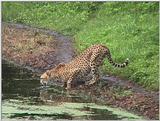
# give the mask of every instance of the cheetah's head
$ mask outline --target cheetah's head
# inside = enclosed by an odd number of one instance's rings
[[[61,70],[60,69],[66,65],[64,64],[60,64],[54,68],[50,70],[48,70],[40,76],[40,83],[43,85],[47,85],[53,82],[58,81],[59,81],[59,73]]]

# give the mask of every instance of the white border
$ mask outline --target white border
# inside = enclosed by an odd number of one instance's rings
[[[2,102],[1,104],[2,100],[2,52],[1,54],[2,50],[1,52],[2,47],[1,44],[2,43],[1,39],[2,41],[1,37],[2,33],[1,35],[1,24],[2,16],[1,18],[2,11],[1,9],[0,16],[0,88],[1,86],[0,91],[0,107],[1,105],[0,111],[1,111],[0,115],[0,119],[2,119],[2,115],[1,117],[2,113],[2,104],[1,106]],[[0,9],[1,7],[1,1],[0,3]]]
[[[149,2],[159,2],[160,0],[45,0],[47,1],[43,0],[0,0],[3,2],[4,1],[13,2],[18,1],[16,2],[27,1],[33,1],[31,2],[37,1],[46,2],[50,1],[55,2],[63,2],[61,1],[67,2],[71,1],[75,2],[78,1],[82,1],[95,2],[146,2],[144,1]]]
[[[2,43],[1,45],[2,41],[1,36],[2,35],[1,33],[2,13],[1,3],[6,1],[9,2],[20,1],[18,2],[27,1],[25,2],[30,1],[34,1],[32,0],[1,0],[0,3],[0,10],[1,8],[0,15],[0,88],[1,86],[0,91],[0,107],[1,105],[0,112],[1,110],[0,116],[0,120],[2,120]],[[62,2],[62,1],[66,2],[71,1],[75,2],[78,1],[86,1],[90,2],[88,1],[93,2],[93,1],[100,2],[117,2],[115,1],[120,2],[146,2],[144,1],[148,2],[146,1],[151,2],[159,2],[159,14],[160,12],[160,4],[159,0],[92,0],[94,1],[90,0],[66,0],[68,1],[64,0],[46,0],[45,2],[51,1],[53,2],[56,1]],[[159,53],[160,51],[160,20],[159,22]],[[160,61],[159,62],[159,91],[160,89]],[[17,121],[17,119],[6,119],[9,121],[9,120],[13,121]],[[40,1],[44,2],[44,1],[45,0],[33,0],[36,1]],[[159,105],[160,103],[160,94],[159,96]],[[159,60],[160,60],[160,56],[159,55]],[[159,118],[160,120],[160,116],[159,114]],[[144,120],[140,120],[138,121],[142,121]],[[21,121],[21,119],[18,120]],[[159,107],[160,109],[160,104]],[[33,119],[32,121],[34,121]],[[101,119],[100,121],[102,121]],[[160,115],[160,112],[159,113]]]
[[[160,119],[160,1],[159,4],[159,17],[158,15],[159,21],[159,121]]]

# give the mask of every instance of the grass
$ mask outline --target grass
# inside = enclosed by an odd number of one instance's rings
[[[75,39],[75,48],[80,52],[93,44],[101,43],[109,47],[111,51],[113,58],[116,62],[123,62],[126,58],[130,58],[130,63],[128,67],[124,69],[113,68],[106,60],[102,69],[104,73],[109,73],[113,75],[117,75],[134,81],[139,84],[151,90],[158,90],[159,86],[158,77],[159,68],[158,70],[159,62],[159,50],[158,52],[159,44],[159,15],[158,11],[159,7],[159,2],[2,2],[2,21],[8,22],[21,23],[39,27],[53,29],[66,35],[72,35]]]
[[[2,16],[3,21],[7,21],[11,22],[22,23],[30,25],[38,26],[51,29],[54,29],[63,33],[63,34],[67,34],[74,35],[77,31],[81,29],[81,26],[85,23],[86,23],[89,18],[89,15],[93,12],[88,10],[90,10],[90,8],[95,8],[96,10],[96,5],[100,3],[95,3],[91,4],[87,2],[82,2],[84,3],[78,2],[71,3],[69,2],[22,2],[3,2],[2,5]],[[83,3],[83,7],[82,5]]]

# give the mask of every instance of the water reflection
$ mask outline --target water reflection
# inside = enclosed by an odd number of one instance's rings
[[[83,103],[81,102],[86,103],[91,102],[88,97],[86,100],[84,97],[78,95],[77,93],[73,92],[67,92],[66,90],[62,89],[61,89],[58,87],[54,86],[53,88],[53,86],[50,88],[40,90],[40,99],[45,102],[55,102],[53,103],[59,102],[57,103],[66,102],[70,102]]]
[[[17,67],[12,64],[7,62],[8,61],[2,60],[2,92],[3,96],[2,99],[8,99],[13,98],[11,99],[17,98],[22,96],[25,97],[35,96],[39,96],[39,92],[32,90],[35,88],[38,86],[39,86],[39,81],[38,77],[31,77],[34,75],[29,71],[27,71],[27,70],[17,66]]]

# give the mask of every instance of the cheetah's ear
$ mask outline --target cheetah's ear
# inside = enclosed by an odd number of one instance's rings
[[[65,66],[65,64],[63,63],[61,63],[57,65],[56,68],[57,69],[58,69]]]

